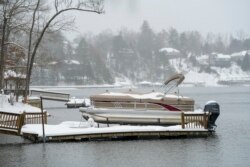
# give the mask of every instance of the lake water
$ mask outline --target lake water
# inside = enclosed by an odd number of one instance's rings
[[[196,103],[203,107],[207,100],[215,100],[220,104],[221,110],[221,114],[216,123],[218,125],[215,135],[207,138],[183,139],[125,140],[127,141],[99,141],[77,142],[50,143],[42,144],[33,144],[28,141],[18,137],[5,135],[0,135],[0,167],[6,167],[18,166],[21,167],[30,167],[34,166],[39,167],[51,167],[58,166],[62,167],[75,166],[94,166],[98,167],[109,166],[115,167],[120,166],[124,167],[137,166],[151,167],[156,166],[162,167],[181,166],[189,167],[208,166],[214,167],[229,166],[245,167],[250,165],[250,87],[229,87],[207,88],[202,87],[198,88],[181,88],[180,92],[184,95],[192,97],[196,100]],[[48,121],[52,124],[57,124],[63,121],[81,121],[81,115],[77,109],[66,109],[65,103],[48,101],[43,104],[51,116]],[[106,89],[95,89],[86,89],[68,90],[62,92],[68,92],[77,97],[87,97],[91,94],[104,92]],[[119,89],[113,89],[113,91],[122,91]]]

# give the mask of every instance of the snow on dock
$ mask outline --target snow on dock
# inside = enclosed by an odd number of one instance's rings
[[[93,122],[92,123],[86,122],[75,122],[67,121],[57,125],[45,125],[45,133],[46,141],[65,141],[69,140],[74,141],[90,139],[90,140],[101,139],[108,139],[130,137],[135,137],[139,138],[150,137],[160,137],[158,138],[165,137],[206,137],[209,135],[209,131],[204,128],[189,128],[183,129],[181,125],[171,126],[167,127],[163,126],[142,126],[120,125],[116,125],[109,127],[97,127],[97,124]],[[21,134],[26,138],[31,140],[35,142],[41,142],[43,137],[42,126],[41,124],[27,124],[22,127]]]

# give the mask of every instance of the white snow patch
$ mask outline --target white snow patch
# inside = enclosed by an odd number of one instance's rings
[[[193,83],[195,85],[204,84],[206,86],[218,86],[217,81],[218,83],[218,78],[215,74],[201,73],[200,73],[196,71],[189,71],[185,76],[184,84],[185,83]]]
[[[80,62],[76,60],[65,60],[63,61],[67,64],[73,64],[80,65]]]
[[[134,85],[133,84],[131,80],[126,77],[121,77],[123,78],[119,77],[115,77],[115,81],[114,85],[117,86],[128,87],[126,86],[130,87]]]
[[[48,65],[55,65],[59,63],[56,61],[51,61],[53,62],[49,62]]]
[[[176,49],[172,48],[162,48],[158,51],[161,52],[174,53],[180,53],[180,51]]]
[[[243,79],[248,78],[250,77],[248,73],[243,71],[237,64],[233,63],[229,68],[224,68],[214,67],[210,67],[215,70],[216,70],[219,75],[220,75],[219,79],[222,80],[239,80]]]
[[[90,106],[90,99],[86,98],[81,98],[83,99],[73,97],[69,99],[69,101],[65,104],[83,104],[83,102],[86,106]]]
[[[12,70],[8,70],[4,72],[4,78],[8,78],[12,77],[17,78],[26,78],[26,75],[20,73],[16,73],[16,72]]]
[[[217,53],[216,58],[219,59],[230,60],[231,58],[231,56],[230,55],[218,54]]]
[[[36,107],[34,107],[28,104],[26,104],[19,102],[14,102],[14,105],[11,105],[8,101],[9,96],[5,95],[0,95],[0,111],[4,112],[15,113],[22,114],[20,113],[27,112],[25,113],[34,112],[41,112],[41,109]]]
[[[188,84],[192,86],[200,85],[205,86],[219,86],[218,81],[223,80],[225,81],[230,80],[236,80],[234,81],[241,80],[246,80],[246,81],[250,80],[250,73],[248,72],[243,71],[240,66],[235,63],[232,63],[230,67],[227,68],[223,67],[217,67],[213,66],[210,68],[216,72],[207,73],[205,72],[200,72],[200,67],[195,67],[190,63],[187,62],[186,59],[182,59],[178,58],[180,59],[173,59],[169,60],[171,66],[174,68],[177,73],[183,73],[185,77],[183,84],[186,85]],[[228,59],[231,57],[227,55],[218,54],[219,56]],[[208,56],[204,55],[197,60],[205,60]]]

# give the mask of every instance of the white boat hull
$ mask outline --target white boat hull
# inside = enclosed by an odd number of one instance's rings
[[[116,109],[96,108],[79,108],[82,113],[84,118],[92,118],[95,122],[99,123],[122,124],[141,124],[146,125],[144,124],[153,125],[174,125],[181,124],[181,112],[179,111],[171,111],[153,110],[133,109]]]

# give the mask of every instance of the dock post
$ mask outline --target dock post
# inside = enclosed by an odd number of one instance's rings
[[[204,129],[208,129],[208,119],[209,113],[205,112],[204,112],[203,119],[203,123]]]
[[[3,108],[4,102],[5,101],[4,90],[2,88],[0,92],[1,92],[0,96],[1,94],[1,100],[0,105],[1,103],[0,108]]]
[[[185,125],[184,112],[182,112],[181,115],[181,123],[182,129],[185,129]]]
[[[107,127],[109,127],[109,122],[108,118],[106,118],[107,122]]]
[[[40,96],[41,102],[41,106],[42,120],[42,124],[43,138],[43,143],[45,143],[45,136],[44,123],[44,119],[43,106],[43,100],[42,96]]]
[[[17,120],[18,134],[19,136],[21,133],[22,126],[25,124],[25,119],[26,115],[25,117],[26,113],[24,111],[20,116],[19,114],[19,118]]]

